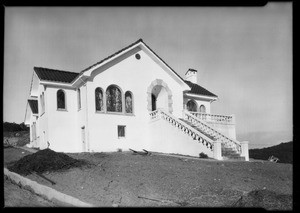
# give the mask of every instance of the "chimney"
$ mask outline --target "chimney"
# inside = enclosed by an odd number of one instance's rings
[[[185,74],[185,80],[189,81],[196,84],[197,82],[197,70],[189,68],[187,72]]]

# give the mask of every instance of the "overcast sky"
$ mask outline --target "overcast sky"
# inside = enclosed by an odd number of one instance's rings
[[[38,66],[77,72],[82,70],[141,38],[148,45],[181,76],[190,68],[198,70],[198,83],[218,96],[219,100],[212,103],[212,113],[219,114],[235,114],[237,124],[236,128],[238,135],[247,134],[255,132],[286,132],[282,137],[275,140],[292,140],[293,117],[292,108],[292,3],[273,3],[263,7],[5,7],[4,79],[3,101],[4,107],[4,121],[20,123],[24,121],[27,100],[34,66]]]

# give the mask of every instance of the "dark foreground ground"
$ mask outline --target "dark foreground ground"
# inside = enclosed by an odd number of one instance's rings
[[[177,157],[155,154],[148,156],[134,155],[130,152],[116,152],[114,153],[90,153],[68,154],[71,158],[87,160],[91,165],[60,172],[47,172],[43,175],[57,183],[54,185],[36,175],[31,174],[26,177],[84,201],[98,206],[143,207],[159,207],[163,206],[182,207],[250,207],[254,205],[268,209],[292,210],[292,164],[281,164],[265,161],[250,160],[250,162],[222,161],[207,159]],[[28,153],[24,150],[13,148],[6,148],[4,152],[4,162],[6,166],[19,159]]]

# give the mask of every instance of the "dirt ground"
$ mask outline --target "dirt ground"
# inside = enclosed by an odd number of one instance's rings
[[[42,198],[42,197],[35,195],[27,190],[21,188],[15,184],[14,184],[8,180],[4,179],[4,201],[5,207],[54,207],[57,205],[55,204]]]
[[[99,206],[104,207],[118,206],[123,207],[160,207],[164,206],[179,207],[231,207],[244,195],[254,190],[270,190],[279,194],[292,195],[292,164],[279,164],[271,162],[251,160],[250,162],[236,161],[219,161],[207,159],[176,157],[155,154],[148,156],[134,155],[130,152],[115,152],[113,153],[89,153],[67,154],[74,158],[87,160],[93,165],[80,168],[74,168],[64,172],[58,172],[44,173],[45,176],[55,182],[55,185],[35,175],[31,175],[25,176],[28,178],[89,203]],[[20,158],[28,153],[19,154],[25,150],[18,150],[10,148],[4,150],[4,161],[6,165],[18,159],[17,154]],[[293,206],[288,206],[289,210]]]

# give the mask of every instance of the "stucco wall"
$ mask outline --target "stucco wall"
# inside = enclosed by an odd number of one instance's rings
[[[232,139],[235,139],[236,141],[236,131],[235,124],[220,124],[209,122],[207,122],[208,124],[218,131]]]
[[[77,94],[75,90],[71,89],[63,89],[65,93],[66,106],[66,110],[57,110],[57,92],[60,88],[47,87],[47,111],[48,121],[49,137],[48,139],[50,144],[50,148],[56,151],[73,152],[77,152],[82,150],[79,144],[78,129],[78,123],[77,114],[78,110],[77,105]]]
[[[132,148],[133,149],[141,149],[146,147],[150,143],[149,138],[149,127],[148,96],[147,90],[151,83],[157,79],[162,79],[172,92],[172,102],[173,114],[178,117],[182,115],[182,102],[183,104],[182,88],[178,83],[148,56],[141,50],[138,52],[142,58],[138,61],[135,57],[135,53],[126,55],[122,59],[103,68],[99,68],[93,72],[91,81],[87,81],[88,98],[87,96],[88,106],[88,133],[89,146],[91,151],[115,151],[119,148],[124,149]],[[95,112],[95,89],[100,86],[105,91],[110,84],[114,84],[120,87],[123,96],[126,91],[131,91],[133,95],[134,105],[133,115],[101,113]],[[117,129],[118,125],[126,125],[126,137],[118,140]]]
[[[184,133],[179,129],[164,120],[160,119],[155,121],[151,122],[150,127],[150,136],[151,142],[149,145],[148,149],[152,151],[168,153],[182,154],[187,155],[199,157],[199,154],[202,152],[206,154],[210,157],[213,158],[213,152],[201,143],[198,143],[197,140],[193,140],[191,137]]]
[[[206,109],[206,113],[210,114],[211,112],[211,104],[209,100],[197,99],[199,98],[192,97],[185,95],[184,96],[184,100],[185,108],[187,103],[190,100],[194,100],[196,102],[197,106],[197,112],[200,112],[200,106],[203,105],[204,105]]]
[[[46,107],[47,105],[47,97],[46,93],[45,88],[43,85],[39,85],[38,90],[38,107],[39,117],[37,123],[37,143],[40,149],[44,149],[47,148],[48,134],[48,122],[47,117],[49,112],[48,112]],[[45,104],[45,110],[43,113],[42,111],[40,97],[41,93],[44,92]]]

